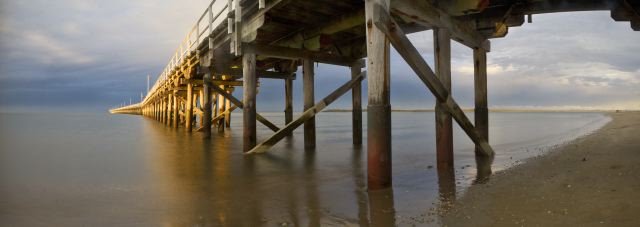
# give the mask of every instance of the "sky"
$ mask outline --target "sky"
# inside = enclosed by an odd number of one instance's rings
[[[48,110],[105,111],[111,107],[130,100],[139,101],[141,92],[146,90],[146,76],[151,75],[154,82],[190,28],[208,4],[210,0],[112,0],[108,1],[88,0],[0,0],[0,111],[23,110],[39,111]],[[492,47],[488,57],[488,95],[490,108],[523,108],[640,109],[640,32],[634,32],[627,22],[613,22],[608,11],[533,15],[533,23],[511,28],[506,38],[492,39]],[[434,97],[394,50],[391,56],[391,93],[392,107],[399,109],[433,109]],[[472,50],[452,41],[452,79],[454,99],[464,107],[473,107],[473,69]],[[322,98],[350,78],[349,68],[320,64],[316,67],[316,99]],[[257,103],[258,111],[282,111],[284,107],[284,83],[280,80],[262,79]],[[429,64],[433,67],[433,40],[431,31],[410,34],[410,38]],[[301,74],[294,83],[294,106],[299,111],[302,107],[301,95],[302,91]],[[350,95],[347,95],[328,108],[350,108]],[[363,103],[366,108],[366,85],[365,81]],[[240,89],[233,94],[241,98]]]

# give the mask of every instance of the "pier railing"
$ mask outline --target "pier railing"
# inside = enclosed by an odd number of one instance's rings
[[[167,65],[159,75],[153,86],[150,89],[142,102],[143,103],[147,102],[151,97],[150,94],[154,94],[157,89],[168,79],[174,69],[182,64],[191,53],[195,52],[202,42],[208,42],[208,38],[218,26],[224,22],[226,17],[222,17],[221,15],[226,15],[233,7],[233,0],[223,1],[219,1],[213,0],[201,15],[197,21],[191,28],[184,39],[180,42],[179,46],[171,57]]]

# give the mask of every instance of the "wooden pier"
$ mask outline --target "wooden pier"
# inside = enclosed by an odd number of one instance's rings
[[[490,39],[506,36],[509,28],[531,21],[534,14],[576,11],[607,10],[615,21],[629,22],[633,30],[640,31],[640,1],[622,0],[461,0],[455,1],[433,0],[304,0],[218,0],[211,3],[190,30],[142,102],[110,110],[111,113],[138,114],[155,119],[170,127],[183,127],[187,132],[198,131],[209,137],[214,127],[221,131],[230,126],[232,111],[242,108],[243,136],[243,150],[247,155],[264,152],[303,124],[305,148],[312,149],[316,146],[316,128],[315,115],[348,91],[352,91],[353,143],[359,146],[362,142],[361,81],[368,80],[367,122],[368,188],[372,190],[391,187],[391,158],[390,45],[398,52],[437,100],[436,111],[437,169],[445,170],[453,168],[452,122],[456,121],[476,146],[476,155],[490,157],[495,153],[488,142],[487,54],[490,50]],[[475,123],[469,120],[451,94],[451,39],[473,49],[475,94]],[[285,125],[279,126],[258,113],[256,98],[261,80],[280,80],[284,83]],[[314,62],[350,67],[351,74],[345,82],[326,97],[317,100],[314,94],[315,82]],[[405,34],[433,29],[435,60],[434,69],[429,66]],[[302,66],[304,111],[300,117],[293,119],[293,81],[299,77],[294,73]],[[257,121],[275,132],[268,138],[258,138],[256,134]],[[243,97],[237,98],[231,94],[238,87],[242,87]]]

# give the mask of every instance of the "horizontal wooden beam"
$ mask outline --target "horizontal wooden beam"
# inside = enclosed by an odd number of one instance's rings
[[[481,148],[481,155],[490,156],[494,154],[493,150],[486,139],[478,132],[448,91],[422,57],[417,49],[414,47],[395,21],[388,15],[383,7],[377,4],[374,9],[373,17],[375,26],[385,33],[396,50],[403,58],[423,82],[427,86],[431,92],[442,105],[443,109],[450,113],[455,120],[471,139],[473,142]]]
[[[211,80],[212,85],[216,85],[233,86],[241,86],[243,85],[242,81],[230,80]],[[192,83],[199,86],[203,85],[204,82],[201,80],[193,80]]]
[[[390,10],[393,15],[398,16],[404,19],[429,27],[445,28],[450,32],[453,39],[471,48],[482,48],[488,51],[490,50],[490,44],[488,40],[476,30],[472,22],[473,21],[463,21],[450,15],[443,10],[436,7],[428,1],[420,0],[391,0]]]
[[[308,59],[317,62],[336,65],[349,66],[353,63],[356,59],[330,53],[305,50],[301,49],[266,45],[257,45],[248,43],[243,45],[245,51],[249,51],[258,55],[271,57],[285,59]]]
[[[261,70],[257,70],[257,74],[258,78],[279,79],[291,79],[295,80],[296,78],[295,73],[290,73],[280,72]],[[217,75],[227,75],[240,78],[241,76],[242,78],[242,69],[240,68],[235,68],[231,69],[223,70],[213,72]]]
[[[273,135],[269,138],[261,143],[257,145],[251,150],[245,154],[259,153],[263,153],[267,151],[274,145],[279,141],[288,135],[290,135],[292,131],[320,112],[338,98],[343,95],[348,91],[352,89],[355,85],[360,83],[366,76],[366,72],[362,72],[360,76],[354,78],[338,88],[323,99],[319,102],[305,111],[299,118],[293,121],[288,124],[283,128],[279,130]]]

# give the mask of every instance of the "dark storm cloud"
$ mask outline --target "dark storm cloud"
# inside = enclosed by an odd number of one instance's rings
[[[69,0],[55,1],[34,0],[30,1],[0,1],[0,107],[7,108],[14,106],[77,106],[101,110],[133,98],[135,101],[146,88],[146,75],[150,73],[153,82],[198,15],[210,1],[206,0],[182,1],[162,1],[148,0],[126,1]],[[582,13],[534,15],[534,23],[511,29],[507,38],[492,40],[492,51],[489,55],[489,97],[491,106],[623,106],[640,108],[640,95],[637,88],[640,84],[640,32],[632,32],[627,23],[615,23],[607,12],[586,12]],[[391,62],[392,82],[392,107],[397,108],[433,108],[433,97],[397,53],[392,52]],[[453,42],[453,94],[460,104],[468,107],[473,105],[473,79],[472,50]],[[348,80],[350,76],[347,68],[319,64],[316,70],[316,99],[320,99]],[[283,82],[279,80],[261,80],[258,98],[258,108],[264,111],[281,111],[284,107],[283,94]],[[411,39],[428,63],[433,66],[433,41],[431,31],[410,34]],[[300,72],[294,84],[294,101],[297,111],[302,105],[302,88]],[[350,108],[350,94],[337,101],[333,108]],[[366,107],[366,80],[363,92]],[[241,97],[241,89],[236,89],[235,94]]]

